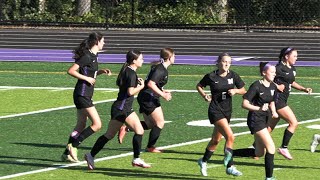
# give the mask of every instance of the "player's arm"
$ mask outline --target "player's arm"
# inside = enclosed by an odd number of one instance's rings
[[[303,86],[294,81],[291,86],[296,89],[307,93],[309,94],[312,93],[312,88],[306,88]]]
[[[172,97],[170,92],[168,91],[164,91],[160,90],[154,81],[150,80],[149,81],[147,85],[148,87],[149,88],[155,93],[162,97],[166,100],[168,101],[171,100]]]
[[[91,84],[92,86],[95,82],[95,79],[81,74],[78,71],[78,69],[81,67],[77,64],[75,63],[68,69],[67,73],[73,77],[78,78],[76,79],[84,80]]]
[[[201,96],[202,97],[203,97],[205,101],[210,102],[211,100],[211,96],[210,95],[205,93],[204,88],[199,82],[196,87],[196,88],[198,92]]]

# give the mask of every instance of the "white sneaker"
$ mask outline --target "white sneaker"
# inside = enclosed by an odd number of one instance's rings
[[[91,170],[95,169],[94,160],[94,159],[91,154],[90,152],[88,153],[86,153],[84,157],[85,161],[86,160],[88,167],[89,170]]]
[[[135,166],[145,168],[149,168],[152,166],[149,164],[145,163],[142,159],[138,158],[134,158],[132,161],[132,166]]]
[[[278,148],[278,153],[282,155],[286,158],[290,160],[294,159],[293,158],[290,153],[288,149],[286,148]]]
[[[226,173],[229,175],[237,176],[241,176],[242,174],[242,172],[238,171],[240,170],[237,170],[235,166],[232,166],[226,169]]]
[[[198,161],[198,165],[200,166],[200,171],[203,176],[208,176],[207,173],[207,162],[203,162],[201,157]]]
[[[316,149],[319,143],[320,137],[320,135],[318,134],[314,134],[313,139],[311,143],[311,147],[310,148],[311,152],[315,152]]]

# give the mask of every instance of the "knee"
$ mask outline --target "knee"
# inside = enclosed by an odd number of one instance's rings
[[[98,123],[93,123],[91,127],[93,131],[97,132],[98,131],[101,129],[102,125],[102,123],[100,122],[96,122]]]
[[[142,135],[144,134],[144,129],[142,128],[143,129],[138,129],[134,130],[135,134]]]
[[[221,139],[211,139],[210,143],[209,141],[209,146],[214,146],[218,145]]]

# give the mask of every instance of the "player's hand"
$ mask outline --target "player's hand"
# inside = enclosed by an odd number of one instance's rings
[[[229,89],[228,92],[229,95],[232,96],[236,94],[236,89]]]
[[[163,97],[166,101],[170,101],[172,99],[171,92],[167,91],[163,91],[164,94]]]
[[[138,86],[141,86],[142,88],[146,85],[144,85],[144,80],[142,78],[138,78]]]
[[[312,92],[312,88],[305,88],[304,91],[305,92],[309,94],[313,93]]]
[[[86,79],[85,79],[89,84],[94,85],[96,80],[95,79],[90,77],[86,77]]]
[[[272,117],[273,119],[277,119],[279,116],[277,112],[273,112],[272,115]]]
[[[267,111],[269,109],[269,105],[270,104],[266,103],[261,107],[260,106],[260,110],[265,111]]]
[[[207,94],[206,94],[204,98],[206,102],[211,102],[212,98],[212,96]]]

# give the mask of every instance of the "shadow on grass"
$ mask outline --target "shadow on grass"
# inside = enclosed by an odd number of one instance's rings
[[[95,170],[91,171],[87,171],[87,173],[94,174],[100,174],[108,176],[122,178],[147,179],[168,179],[183,180],[204,179],[208,179],[207,177],[203,177],[199,175],[186,174],[180,173],[174,173],[162,172],[152,171],[152,168],[142,169],[128,169],[120,168],[122,169],[112,168],[96,168]],[[67,169],[80,170],[82,169],[79,167],[71,167]],[[212,179],[220,179],[223,177],[215,177],[213,176],[209,178]],[[106,179],[108,179],[107,176]]]
[[[67,145],[55,144],[51,144],[35,143],[25,143],[17,142],[15,143],[11,143],[14,144],[28,146],[36,147],[51,148],[61,148],[62,150],[67,147],[65,146]],[[110,148],[106,146],[106,147],[102,149],[107,150],[112,150],[128,152],[128,151],[131,152],[132,150],[132,148]],[[81,146],[81,144],[78,148],[78,149],[90,151],[92,147],[85,146]]]

